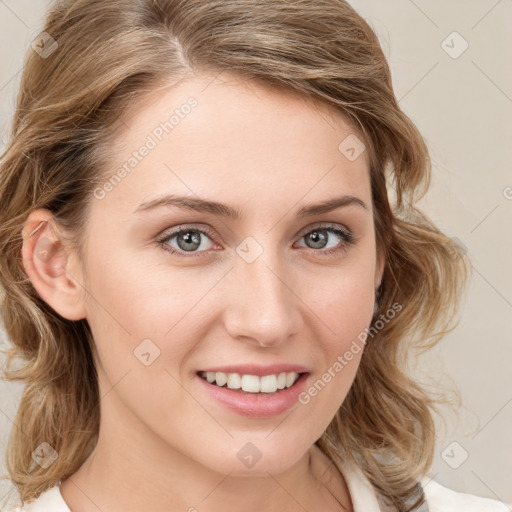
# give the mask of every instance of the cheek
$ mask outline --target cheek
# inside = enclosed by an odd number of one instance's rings
[[[214,273],[198,277],[190,272],[170,271],[168,267],[160,266],[149,268],[132,255],[114,254],[115,243],[101,252],[109,257],[102,258],[93,256],[89,259],[88,267],[90,300],[87,309],[87,318],[93,334],[101,364],[112,383],[117,382],[127,371],[139,381],[143,372],[145,381],[156,383],[158,379],[171,380],[165,372],[166,368],[177,378],[178,367],[184,361],[199,339],[198,332],[198,318],[207,318],[201,314],[209,301],[201,301],[220,278]],[[199,329],[207,329],[206,324]]]
[[[322,353],[322,367],[311,386],[306,390],[302,400],[304,404],[310,403],[319,417],[332,418],[344,400],[355,378],[365,347],[365,343],[374,312],[375,294],[374,282],[375,270],[375,263],[369,251],[348,261],[334,272],[332,268],[321,279],[317,274],[316,279],[307,282],[303,288],[305,301],[313,312],[309,320],[317,325],[315,336],[318,341],[317,347]]]
[[[310,418],[322,418],[322,421],[313,421],[314,425],[310,428],[317,428],[317,435],[320,436],[330,422],[345,399],[352,385],[364,352],[367,333],[373,316],[375,295],[372,280],[367,277],[361,278],[355,274],[351,277],[332,281],[329,286],[316,295],[316,308],[311,308],[318,312],[320,320],[316,320],[318,326],[317,333],[324,333],[318,336],[317,348],[322,352],[322,364],[320,370],[299,398],[300,403],[311,409]]]
[[[337,348],[341,348],[348,343],[370,324],[374,310],[375,298],[374,277],[375,271],[374,262],[369,258],[366,262],[361,259],[342,266],[334,272],[331,268],[322,276],[317,275],[315,279],[308,279],[302,288],[305,301],[311,309],[325,325],[327,333],[331,334]]]
[[[322,294],[318,298],[319,305],[318,310],[321,316],[334,332],[336,336],[346,337],[355,334],[354,330],[363,329],[368,326],[373,313],[375,293],[371,282],[366,284],[360,281],[350,281],[344,280],[339,284],[334,281],[329,289],[324,289]]]
[[[92,318],[101,318],[103,323],[113,326],[115,331],[122,331],[123,335],[130,336],[134,339],[153,336],[160,339],[186,311],[195,298],[194,289],[189,282],[185,282],[186,276],[176,273],[171,277],[168,269],[161,267],[148,267],[148,263],[135,255],[130,251],[116,251],[116,243],[103,247],[102,253],[104,257],[95,253],[89,258],[88,267],[89,282],[88,286],[91,296],[89,306]]]

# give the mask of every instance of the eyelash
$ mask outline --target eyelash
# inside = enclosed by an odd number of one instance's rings
[[[188,252],[171,248],[167,243],[178,235],[192,231],[205,235],[213,241],[215,241],[215,235],[213,231],[208,228],[199,228],[192,226],[183,226],[176,230],[166,233],[161,237],[157,239],[157,244],[165,251],[178,256],[187,258],[200,257],[208,251],[194,251]],[[300,239],[317,230],[323,230],[338,236],[345,242],[340,245],[326,250],[318,249],[319,250],[311,249],[313,252],[317,252],[324,256],[330,256],[338,253],[343,254],[353,245],[357,242],[356,238],[350,231],[341,228],[335,224],[315,226],[300,236]]]

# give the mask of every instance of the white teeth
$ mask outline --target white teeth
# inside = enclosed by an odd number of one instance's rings
[[[241,378],[241,387],[243,391],[256,393],[260,392],[260,380],[257,376],[251,375],[243,375]]]
[[[279,375],[277,379],[277,388],[280,389],[284,389],[286,385],[286,373],[284,372],[280,374]]]
[[[291,386],[295,381],[296,380],[295,375],[297,375],[292,372],[286,374],[286,386],[287,388]]]
[[[214,373],[216,383],[218,386],[222,386],[226,384],[227,382],[227,374],[219,372],[220,373]]]
[[[241,375],[237,373],[211,372],[201,372],[201,376],[209,382],[221,387],[226,384],[229,389],[241,389],[246,392],[255,393],[274,393],[278,390],[291,387],[299,377],[298,372],[283,372],[277,375],[268,375],[260,377],[253,375]]]
[[[228,374],[227,375],[227,387],[231,389],[240,389],[241,387],[241,378],[239,374],[235,373],[230,373]]]
[[[260,380],[261,392],[271,393],[277,391],[277,379],[276,375],[270,375],[266,376],[262,376]],[[292,383],[294,382],[293,380]]]

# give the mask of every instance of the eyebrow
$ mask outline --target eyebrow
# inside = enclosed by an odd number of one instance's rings
[[[165,195],[143,203],[138,206],[132,213],[140,213],[164,206],[171,207],[173,206],[193,211],[209,213],[222,217],[238,220],[243,218],[242,212],[238,209],[217,201],[209,200],[186,196],[169,195]],[[326,213],[341,207],[345,207],[351,205],[357,205],[368,211],[366,203],[357,197],[349,195],[338,196],[318,203],[302,206],[297,213],[297,218],[301,219],[319,214]]]

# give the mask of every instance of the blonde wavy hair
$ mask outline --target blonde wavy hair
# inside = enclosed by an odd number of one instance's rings
[[[430,348],[459,323],[453,320],[471,265],[455,242],[445,235],[414,204],[428,191],[431,163],[426,143],[409,117],[402,111],[394,95],[390,70],[376,34],[365,20],[344,0],[113,0],[62,0],[52,3],[43,28],[59,45],[45,58],[30,49],[25,60],[10,140],[0,160],[0,284],[3,290],[1,313],[5,331],[12,345],[7,354],[6,380],[26,382],[8,444],[6,460],[9,476],[24,503],[76,472],[96,445],[100,419],[94,342],[87,320],[71,321],[61,317],[39,297],[24,271],[21,258],[23,224],[33,209],[47,207],[70,236],[69,240],[83,257],[84,228],[95,183],[102,182],[117,119],[149,93],[198,71],[220,72],[227,69],[244,77],[322,101],[345,114],[364,139],[369,158],[377,249],[386,256],[379,303],[381,313],[400,303],[400,314],[368,339],[353,386],[317,445],[338,466],[344,460],[356,461],[377,491],[400,511],[406,512],[423,503],[424,495],[415,500],[418,481],[431,466],[435,444],[434,416],[440,399],[406,374],[408,357],[413,347]],[[46,470],[34,462],[31,453],[45,441],[60,455]],[[16,358],[24,362],[18,369],[12,366]],[[395,196],[393,207],[387,195],[392,191]]]

